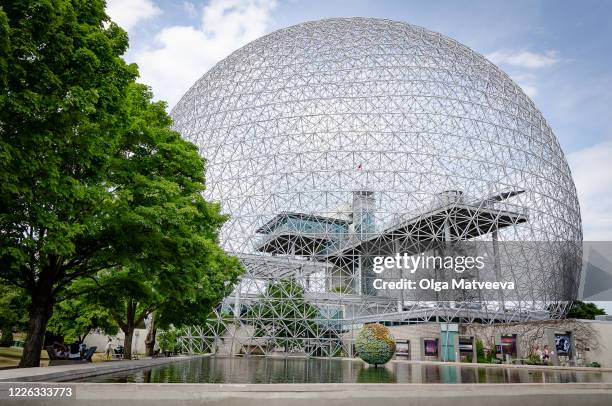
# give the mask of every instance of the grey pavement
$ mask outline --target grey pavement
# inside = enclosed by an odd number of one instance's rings
[[[0,383],[0,399],[3,405],[75,405],[98,406],[106,405],[153,406],[171,405],[186,406],[204,405],[251,406],[312,406],[316,405],[345,406],[413,406],[447,405],[458,406],[477,406],[484,405],[507,406],[560,406],[564,405],[585,406],[612,406],[612,384],[401,384],[243,384],[173,384],[57,383],[36,383],[31,385],[52,386],[70,386],[74,392],[72,397],[64,399],[52,398],[7,398],[9,386],[19,383]]]
[[[198,358],[203,356],[181,356],[177,357],[143,358],[136,360],[98,362],[83,364],[77,364],[29,368],[20,368],[0,370],[0,382],[14,382],[67,381],[110,373],[143,368],[175,362],[182,361],[193,358]]]

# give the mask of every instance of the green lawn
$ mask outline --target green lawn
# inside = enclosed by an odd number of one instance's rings
[[[22,353],[22,348],[14,348],[0,347],[0,368],[5,367],[10,367],[17,366],[21,357]],[[46,366],[48,363],[48,355],[45,351],[41,351],[41,366]]]
[[[0,347],[0,368],[4,367],[17,366],[21,357],[22,353],[22,348],[14,348]],[[104,353],[100,352],[101,353],[95,353],[92,358],[92,362],[103,362],[110,361],[104,358]],[[41,353],[41,366],[47,366],[49,360],[47,352],[44,349]]]

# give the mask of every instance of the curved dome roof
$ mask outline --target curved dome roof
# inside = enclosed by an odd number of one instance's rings
[[[476,196],[500,189],[521,187],[530,193],[534,218],[558,217],[562,224],[548,224],[545,231],[555,238],[581,239],[578,201],[568,165],[552,131],[529,97],[502,71],[476,52],[446,36],[406,23],[370,18],[341,18],[308,22],[276,31],[250,43],[220,62],[195,83],[172,111],[175,127],[186,138],[197,144],[207,161],[208,194],[234,216],[247,215],[263,210],[271,214],[282,209],[297,209],[293,194],[327,190],[331,192],[364,188],[409,194],[430,194],[449,189],[459,189]],[[275,195],[278,207],[265,209]],[[347,178],[338,184],[337,174],[346,174]],[[326,207],[314,204],[319,211]],[[257,198],[266,192],[271,196]]]
[[[500,69],[471,49],[441,34],[401,22],[368,18],[341,18],[301,23],[266,35],[237,50],[201,77],[172,110],[175,128],[187,139],[197,144],[207,161],[207,197],[222,204],[223,211],[231,215],[220,236],[227,251],[257,254],[258,229],[280,213],[289,212],[341,218],[357,190],[373,192],[375,209],[371,211],[373,228],[380,231],[398,219],[425,213],[448,191],[458,191],[467,202],[482,202],[489,198],[529,217],[499,231],[499,240],[580,242],[582,237],[579,207],[571,172],[553,132],[530,98]],[[541,283],[535,280],[525,280],[525,286]]]

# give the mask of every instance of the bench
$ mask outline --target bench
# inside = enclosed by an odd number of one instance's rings
[[[46,346],[45,349],[49,357],[49,366],[66,365],[77,364],[81,364],[85,363],[92,362],[92,358],[94,353],[97,348],[95,345],[87,349],[83,356],[78,358],[69,359],[57,357],[54,350],[52,346]]]

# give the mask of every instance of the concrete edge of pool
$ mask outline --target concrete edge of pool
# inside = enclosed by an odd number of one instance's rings
[[[574,371],[597,372],[612,372],[612,368],[598,368],[582,366],[553,366],[539,365],[517,364],[504,364],[469,363],[455,362],[431,361],[394,360],[389,362],[396,363],[429,364],[430,365],[458,365],[463,367],[484,368],[524,369],[547,371]],[[346,358],[347,360],[351,360],[351,358]]]
[[[188,356],[161,358],[144,358],[139,360],[123,361],[102,362],[53,366],[30,368],[19,368],[0,370],[0,382],[22,382],[67,381],[126,371],[142,369],[205,357],[210,355],[199,355],[195,356]]]
[[[290,404],[294,406],[311,406],[316,403],[335,406],[358,405],[426,406],[433,405],[473,406],[494,404],[498,406],[535,405],[544,406],[575,405],[600,406],[612,404],[612,383],[546,384],[125,384],[103,383],[34,383],[29,386],[60,387],[73,387],[74,396],[66,399],[23,398],[8,398],[9,387],[17,387],[19,383],[1,382],[0,387],[0,398],[5,405],[73,404],[93,406],[102,405],[180,405],[184,406],[199,405],[221,405],[277,406]]]
[[[612,383],[542,383],[460,384],[408,383],[370,384],[340,383],[292,384],[225,384],[173,383],[108,383],[70,382],[80,379],[119,372],[135,370],[206,357],[210,355],[199,356],[147,359],[78,365],[5,370],[0,372],[0,403],[8,405],[31,405],[48,404],[105,406],[110,404],[135,406],[142,405],[154,406],[167,404],[188,406],[197,405],[224,405],[275,406],[279,405],[310,406],[314,404],[346,406],[411,405],[427,406],[432,405],[475,406],[493,403],[497,406],[562,405],[612,405]],[[9,397],[9,387],[72,387],[75,395],[66,399],[57,398]],[[540,367],[551,370],[558,369],[582,370],[584,368],[562,368]],[[446,363],[445,365],[478,366],[474,364]]]

